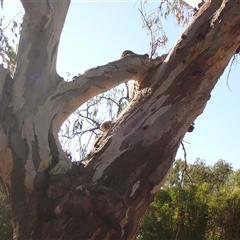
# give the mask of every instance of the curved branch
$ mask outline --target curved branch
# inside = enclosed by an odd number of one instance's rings
[[[70,82],[61,82],[58,87],[55,96],[50,97],[54,102],[53,104],[56,112],[57,108],[57,112],[55,115],[55,121],[59,123],[58,128],[64,122],[66,118],[80,106],[87,101],[93,97],[104,92],[109,90],[114,87],[131,79],[136,80],[140,82],[149,70],[151,68],[154,66],[158,66],[161,62],[159,59],[153,60],[146,55],[130,54],[123,58],[105,65],[94,68],[87,71],[83,74],[76,77]]]

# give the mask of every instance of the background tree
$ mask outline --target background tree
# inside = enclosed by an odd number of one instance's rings
[[[230,164],[222,160],[220,160],[212,166],[207,166],[204,161],[199,159],[193,164],[188,164],[187,169],[187,174],[183,172],[185,168],[185,162],[181,160],[177,160],[174,164],[167,178],[163,188],[158,192],[154,201],[151,205],[149,212],[144,218],[141,225],[139,235],[136,239],[156,239],[163,240],[186,239],[213,240],[228,239],[240,239],[239,219],[240,209],[239,185],[237,180],[239,170],[233,171]]]
[[[190,26],[166,57],[151,59],[148,55],[124,54],[123,58],[103,66],[91,69],[77,76],[70,82],[65,81],[56,73],[57,48],[70,1],[61,1],[31,2],[22,0],[25,11],[16,61],[17,66],[13,76],[4,68],[0,68],[0,140],[0,158],[1,180],[11,203],[13,215],[14,237],[20,239],[134,239],[137,233],[139,221],[163,183],[164,178],[173,162],[178,146],[191,123],[203,110],[213,88],[232,56],[236,53],[240,42],[239,30],[240,20],[238,15],[239,1],[209,1],[202,6]],[[131,79],[138,81],[135,96],[128,108],[120,114],[110,128],[95,144],[92,152],[84,159],[87,164],[80,163],[74,164],[70,161],[60,145],[58,134],[61,125],[78,107],[93,97]]]
[[[11,220],[12,218],[10,208],[8,204],[8,202],[6,196],[3,191],[1,187],[0,188],[0,238],[4,240],[12,239],[12,233],[13,233],[12,229]]]

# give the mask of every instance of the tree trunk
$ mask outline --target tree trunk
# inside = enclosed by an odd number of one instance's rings
[[[56,72],[56,61],[58,44],[70,1],[55,1],[37,2],[21,0],[26,12],[23,22],[18,52],[17,67],[13,79],[2,66],[0,70],[0,176],[12,207],[14,232],[14,239],[135,239],[140,220],[162,184],[167,173],[172,164],[179,145],[189,126],[202,111],[210,97],[210,93],[230,60],[240,45],[240,0],[213,0],[204,4],[196,15],[192,24],[184,33],[165,59],[149,59],[147,55],[128,54],[119,60],[90,70],[76,77],[70,82],[65,82]],[[139,86],[134,99],[129,106],[96,143],[93,151],[86,159],[87,164],[74,164],[70,162],[60,145],[58,138],[59,128],[66,118],[81,105],[94,96],[131,79],[137,80]]]

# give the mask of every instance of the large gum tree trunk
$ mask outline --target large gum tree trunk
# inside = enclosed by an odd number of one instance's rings
[[[147,55],[129,54],[121,59],[88,71],[69,82],[65,82],[56,72],[56,61],[58,44],[70,1],[22,1],[26,13],[24,18],[19,46],[16,72],[12,79],[7,70],[0,66],[0,177],[11,204],[13,215],[14,239],[134,239],[137,233],[139,221],[162,184],[167,173],[172,164],[179,145],[190,124],[203,110],[214,86],[230,60],[240,45],[240,0],[215,0],[205,3],[196,15],[192,24],[184,33],[165,59],[149,59]],[[139,89],[129,107],[116,121],[95,145],[94,151],[86,158],[87,165],[71,163],[61,148],[58,138],[58,131],[64,120],[81,105],[92,97],[110,89],[130,79],[138,81]]]

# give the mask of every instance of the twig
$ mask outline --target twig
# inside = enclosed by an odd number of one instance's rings
[[[186,174],[188,177],[191,183],[193,184],[193,182],[190,176],[187,171],[187,156],[185,147],[182,141],[181,144],[181,145],[184,152],[184,163],[185,161],[183,172],[182,170],[181,183],[179,184],[182,184],[183,178],[184,173],[186,173]]]
[[[119,108],[119,104],[114,100],[109,97],[100,96],[99,98],[101,99],[105,99],[109,101],[111,101],[117,105]]]
[[[2,29],[3,31],[7,29],[10,24],[22,11],[21,11],[17,13],[9,22],[6,26],[7,27],[5,27]]]
[[[80,112],[78,114],[80,117],[90,121],[89,123],[90,123],[93,127],[95,123],[95,127],[96,125],[98,129],[100,125],[98,122],[91,118],[87,116],[82,115]]]
[[[99,130],[99,127],[94,127],[96,128],[93,128],[78,132],[79,131],[77,131],[73,133],[73,131],[70,132],[72,132],[70,136],[66,136],[66,134],[60,135],[58,136],[60,137],[64,137],[70,139],[74,138],[76,135],[80,135],[81,136],[86,133],[89,132],[94,132],[95,130]]]
[[[151,47],[151,53],[150,58],[152,58],[154,56],[155,52],[155,50],[153,48],[153,44],[154,40],[153,35],[152,26],[149,25],[149,23],[143,13],[141,9],[138,9],[141,14],[143,21],[144,23],[145,21],[145,24],[150,32],[152,46]]]
[[[230,90],[229,80],[228,82],[230,74],[233,64],[236,59],[235,55],[234,55],[231,61],[229,69],[227,76],[227,79],[226,84],[228,88],[228,90],[232,92],[231,88]]]

